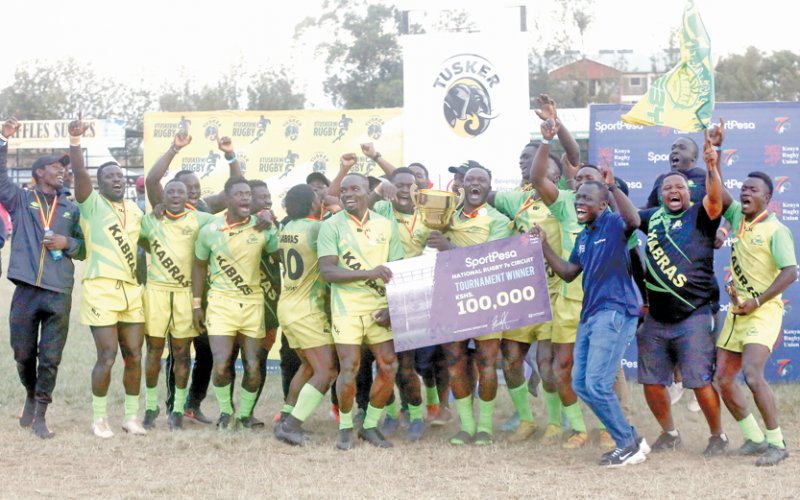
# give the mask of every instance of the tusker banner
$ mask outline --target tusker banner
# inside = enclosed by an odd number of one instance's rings
[[[175,113],[146,113],[144,119],[144,157],[145,173],[169,149],[177,130],[188,127],[193,140],[173,161],[165,179],[169,179],[179,170],[193,170],[202,182],[204,196],[220,193],[229,175],[229,168],[223,154],[217,147],[216,134],[218,128],[220,137],[231,137],[240,164],[247,178],[266,180],[273,198],[273,209],[281,219],[284,213],[282,202],[288,189],[297,184],[304,183],[308,174],[317,171],[322,172],[331,180],[339,170],[340,156],[346,153],[356,153],[359,161],[350,171],[378,177],[383,174],[382,170],[361,152],[360,143],[373,142],[377,151],[396,167],[403,166],[403,129],[401,121],[402,108],[389,109],[321,111],[309,110],[283,111],[230,111]]]
[[[717,103],[709,127],[719,126],[720,116],[725,120],[726,134],[721,155],[723,182],[735,199],[739,199],[741,186],[749,172],[762,171],[772,178],[775,190],[768,209],[796,235],[800,233],[800,102],[758,102],[754,103]],[[657,175],[670,171],[669,157],[672,144],[680,137],[690,137],[702,150],[703,132],[689,133],[666,127],[644,127],[623,122],[621,116],[631,110],[631,105],[593,105],[591,109],[589,149],[589,162],[595,164],[602,162],[603,154],[609,159],[616,176],[624,179],[629,187],[631,199],[636,206],[645,206]],[[800,285],[795,283],[783,294],[784,312],[781,331],[766,369],[766,376],[771,382],[800,380]],[[715,269],[719,283],[723,285],[730,277],[730,258],[730,236],[715,254]],[[628,377],[636,380],[637,353],[635,342],[629,348],[623,361]],[[731,305],[724,288],[721,292],[720,319],[721,324]],[[644,256],[645,235],[639,232],[640,250]],[[698,167],[705,168],[704,162],[699,158]]]

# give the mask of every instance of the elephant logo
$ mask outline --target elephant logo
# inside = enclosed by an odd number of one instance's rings
[[[477,137],[486,131],[493,120],[500,114],[492,102],[493,91],[501,85],[501,80],[494,66],[489,60],[474,54],[459,54],[444,61],[433,83],[433,88],[441,90],[442,94],[444,118],[451,130],[460,137],[471,138]]]

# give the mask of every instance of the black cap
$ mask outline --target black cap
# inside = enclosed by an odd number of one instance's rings
[[[468,160],[463,163],[459,166],[453,166],[449,167],[448,171],[454,174],[459,173],[465,175],[468,170],[472,168],[483,168],[489,170],[476,161]]]
[[[47,165],[60,162],[64,167],[68,166],[70,163],[70,156],[66,154],[59,157],[50,155],[40,157],[33,163],[32,170],[40,169]]]
[[[373,191],[376,187],[382,183],[382,179],[373,176],[369,176],[367,177],[369,184],[369,189]]]
[[[330,187],[330,182],[325,175],[321,172],[313,172],[307,176],[306,180],[306,184],[309,184],[314,181],[319,181],[323,183],[327,186]]]

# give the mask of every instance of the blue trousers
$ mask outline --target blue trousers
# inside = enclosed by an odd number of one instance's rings
[[[624,448],[633,444],[635,439],[635,432],[625,417],[618,399],[613,390],[614,381],[627,345],[634,338],[638,321],[638,317],[611,310],[604,310],[581,322],[578,327],[574,351],[573,388],[576,393],[591,409],[605,426],[619,448]]]

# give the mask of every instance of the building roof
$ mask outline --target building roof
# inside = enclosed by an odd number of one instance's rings
[[[556,69],[550,72],[550,76],[555,79],[565,80],[606,79],[614,79],[618,78],[622,75],[620,71],[612,67],[587,58],[584,58]]]
[[[581,75],[578,79],[594,79],[617,78],[622,73],[626,74],[635,73],[663,73],[671,69],[666,63],[666,54],[650,54],[616,51],[608,50],[597,54],[575,55],[582,58],[571,63],[560,67],[550,72],[551,76],[557,79],[576,79],[575,75]],[[617,72],[612,74],[609,70]]]

